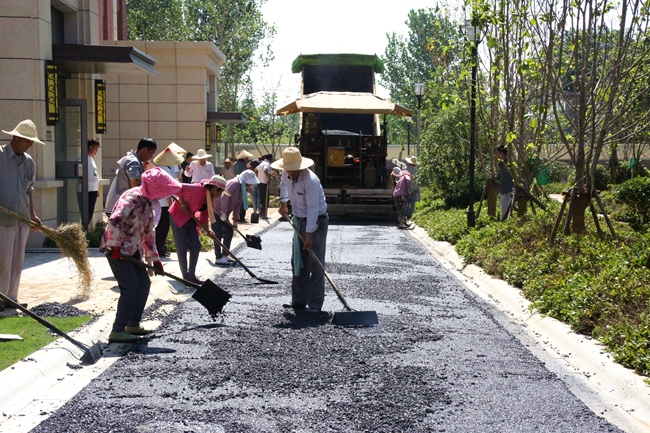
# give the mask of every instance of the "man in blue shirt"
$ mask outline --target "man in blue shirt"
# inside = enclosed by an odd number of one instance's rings
[[[320,312],[324,301],[324,293],[325,281],[323,270],[311,258],[310,249],[324,267],[325,262],[326,242],[328,227],[328,221],[327,206],[322,186],[318,177],[309,168],[315,163],[312,159],[301,156],[299,149],[290,147],[283,151],[283,157],[272,164],[271,168],[283,170],[280,185],[280,197],[281,203],[279,211],[286,219],[288,212],[288,201],[292,206],[293,219],[304,240],[304,244],[294,235],[294,246],[292,256],[292,303],[282,305],[286,308],[303,309],[312,312]]]

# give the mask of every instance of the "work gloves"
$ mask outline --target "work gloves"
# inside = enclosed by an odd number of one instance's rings
[[[121,254],[120,247],[112,247],[112,249],[111,258],[115,260],[119,260]]]
[[[153,264],[154,269],[154,273],[157,275],[163,275],[164,271],[163,265],[161,261],[154,261]]]

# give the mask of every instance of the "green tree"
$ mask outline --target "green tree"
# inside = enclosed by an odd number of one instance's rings
[[[428,111],[429,115],[435,115],[436,110],[449,98],[449,94],[456,94],[455,84],[459,66],[458,50],[461,39],[460,25],[451,18],[449,11],[440,6],[434,8],[411,10],[406,21],[409,31],[406,37],[393,33],[387,35],[388,41],[385,53],[382,59],[385,65],[385,71],[381,78],[380,83],[389,90],[391,99],[397,103],[415,109],[417,105],[417,99],[414,93],[414,83],[427,83],[422,105],[424,113],[426,107],[435,107]],[[407,140],[407,129],[402,119],[391,116],[389,120],[389,142],[405,144]],[[427,120],[427,116],[422,116],[423,129]]]
[[[267,0],[128,0],[129,38],[136,40],[212,41],[226,57],[226,62],[221,72],[219,82],[219,99],[218,103],[220,111],[238,111],[241,100],[251,86],[250,73],[257,60],[264,65],[272,58],[272,51],[268,42],[275,33],[275,28],[264,21],[260,8]],[[235,126],[227,126],[223,132],[226,142],[233,143],[235,135]],[[255,54],[261,46],[263,54],[256,59]]]

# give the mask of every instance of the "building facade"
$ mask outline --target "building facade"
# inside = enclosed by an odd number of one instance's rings
[[[36,182],[33,195],[36,213],[51,228],[67,222],[95,223],[102,220],[103,199],[98,200],[92,220],[81,215],[78,197],[87,196],[87,140],[94,137],[101,141],[101,149],[95,159],[100,175],[100,197],[104,196],[120,157],[136,147],[140,137],[153,137],[161,150],[173,141],[192,152],[210,145],[214,164],[220,164],[224,151],[217,146],[216,125],[221,122],[242,122],[239,113],[219,113],[217,102],[219,72],[226,59],[212,42],[143,42],[126,40],[126,0],[1,0],[0,11],[0,69],[4,75],[0,83],[0,128],[10,130],[21,120],[29,118],[35,122],[41,139],[46,145],[34,145],[29,152],[36,162]],[[32,231],[27,247],[42,247],[43,236]],[[11,137],[3,133],[0,144],[9,142]]]

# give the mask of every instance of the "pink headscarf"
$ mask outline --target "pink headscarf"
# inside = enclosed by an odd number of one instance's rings
[[[181,183],[174,179],[160,168],[156,167],[146,171],[141,176],[141,184],[140,188],[142,195],[152,200],[155,200],[178,194],[181,189]]]

